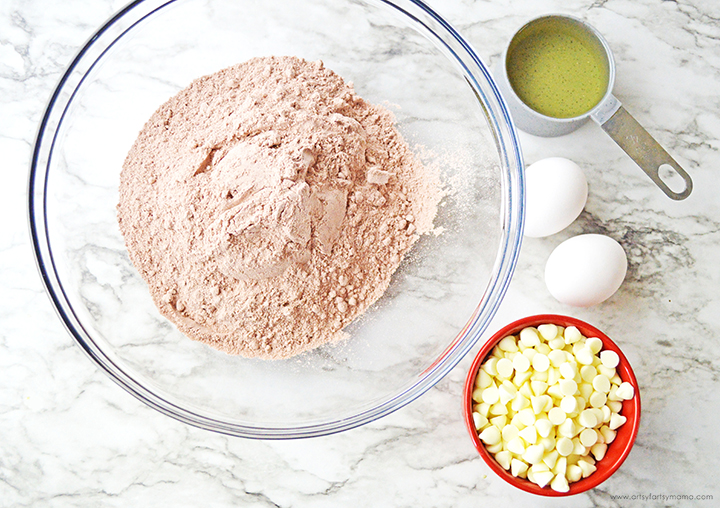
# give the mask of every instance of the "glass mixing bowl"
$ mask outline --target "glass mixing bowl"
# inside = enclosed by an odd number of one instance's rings
[[[318,436],[352,428],[380,418],[417,398],[447,374],[480,338],[500,303],[516,264],[522,236],[524,194],[521,151],[508,112],[485,66],[467,43],[448,23],[420,1],[339,0],[149,0],[133,2],[101,27],[73,60],[52,96],[40,126],[30,171],[29,212],[33,246],[44,284],[64,324],[83,350],[118,384],[151,407],[191,425],[236,436],[271,439]],[[396,115],[400,132],[426,164],[433,164],[441,172],[447,191],[435,223],[443,233],[423,236],[403,262],[385,295],[347,329],[352,338],[286,360],[270,361],[229,356],[185,337],[157,312],[145,284],[129,260],[116,220],[119,174],[127,151],[153,111],[194,79],[256,56],[291,55],[322,61],[354,86],[368,102],[386,104]]]

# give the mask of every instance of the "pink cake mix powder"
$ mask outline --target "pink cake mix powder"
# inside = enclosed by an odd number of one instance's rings
[[[161,106],[146,123],[128,154],[121,173],[118,219],[131,259],[146,282],[159,311],[188,336],[230,354],[271,359],[286,358],[346,336],[342,329],[382,296],[405,254],[422,234],[432,231],[432,222],[442,194],[439,176],[419,163],[395,127],[392,113],[357,96],[352,86],[320,63],[292,57],[268,57],[254,59],[199,79]]]

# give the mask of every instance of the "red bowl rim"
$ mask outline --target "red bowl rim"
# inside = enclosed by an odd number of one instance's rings
[[[489,467],[505,481],[522,490],[537,495],[554,497],[575,495],[596,487],[612,475],[621,465],[630,453],[639,429],[641,404],[638,383],[633,371],[627,359],[618,346],[599,329],[581,320],[568,316],[552,314],[540,314],[526,317],[515,321],[502,328],[486,341],[477,354],[468,372],[463,395],[463,410],[466,427],[477,451]],[[636,393],[632,399],[623,401],[622,415],[627,417],[626,423],[618,429],[615,440],[609,445],[605,457],[596,464],[597,470],[591,475],[576,482],[570,483],[570,490],[564,493],[553,490],[547,486],[543,488],[525,479],[515,477],[501,466],[487,450],[479,438],[472,417],[472,394],[477,373],[484,359],[491,353],[494,346],[504,337],[517,334],[524,328],[549,323],[566,327],[575,325],[585,337],[599,337],[603,342],[603,348],[615,351],[620,359],[617,371],[622,380],[632,384]]]

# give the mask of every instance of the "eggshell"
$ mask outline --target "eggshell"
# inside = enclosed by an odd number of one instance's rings
[[[621,286],[627,271],[627,257],[621,245],[610,237],[598,234],[585,234],[570,238],[556,247],[548,259],[545,270],[545,282],[549,291],[559,302],[578,307],[587,307],[601,303],[613,295]]]
[[[537,238],[552,235],[564,229],[574,221],[582,211],[587,201],[588,187],[586,178],[581,168],[573,161],[560,157],[552,157],[537,161],[526,168],[525,172],[526,180],[526,203],[525,236]]]

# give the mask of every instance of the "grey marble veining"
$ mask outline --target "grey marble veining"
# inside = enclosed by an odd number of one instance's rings
[[[652,0],[574,1],[520,1],[435,0],[432,5],[466,37],[492,69],[507,37],[528,18],[549,12],[564,12],[584,18],[606,36],[618,65],[615,93],[632,115],[668,149],[692,176],[696,187],[687,201],[671,202],[595,124],[561,138],[542,139],[520,134],[526,163],[550,156],[565,156],[578,162],[587,174],[591,193],[585,211],[569,229],[546,239],[525,239],[516,273],[490,331],[520,316],[544,312],[566,313],[595,324],[619,343],[632,363],[641,387],[643,414],[636,446],[620,470],[596,490],[563,500],[538,499],[509,487],[494,475],[475,454],[461,419],[460,396],[470,356],[421,398],[393,414],[361,428],[328,437],[286,442],[250,441],[213,434],[181,424],[141,404],[109,380],[84,355],[63,328],[42,289],[31,254],[26,221],[26,177],[35,133],[48,97],[73,55],[99,26],[124,4],[116,1],[74,0],[66,2],[6,0],[0,4],[0,145],[5,182],[1,187],[0,260],[0,506],[224,506],[291,507],[384,506],[470,507],[488,505],[579,507],[715,506],[720,499],[717,416],[720,405],[720,196],[720,50],[720,4],[710,0],[662,2]],[[553,301],[542,282],[545,260],[555,246],[571,235],[602,232],[620,241],[629,256],[629,271],[623,286],[611,300],[591,309],[572,309]],[[620,500],[620,495],[712,495],[714,500]],[[159,92],[173,84],[158,83]],[[118,275],[98,272],[99,278]]]

